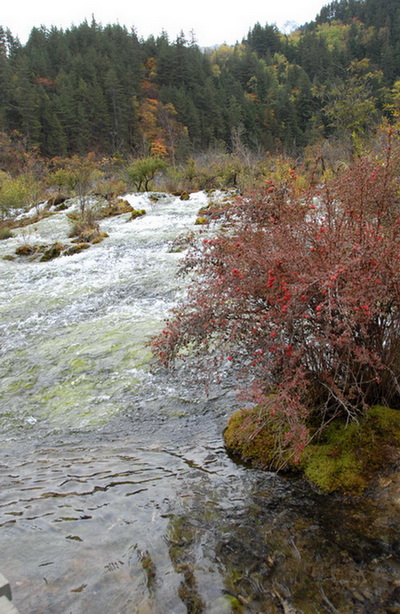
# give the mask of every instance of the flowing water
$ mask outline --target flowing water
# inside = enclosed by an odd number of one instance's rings
[[[237,465],[225,454],[221,434],[227,418],[235,408],[235,395],[228,381],[205,391],[190,371],[167,374],[152,367],[147,340],[162,327],[163,320],[185,291],[176,271],[182,254],[170,248],[174,239],[193,230],[197,210],[208,201],[202,192],[185,201],[166,195],[153,202],[148,195],[127,197],[135,207],[147,209],[147,216],[128,222],[126,214],[101,223],[109,238],[86,251],[49,262],[0,261],[0,337],[1,341],[0,388],[0,571],[11,581],[14,602],[22,614],[96,613],[185,614],[332,612],[388,613],[400,612],[399,517],[389,486],[382,488],[380,499],[371,493],[357,501],[319,494],[300,479],[282,477]],[[49,243],[66,238],[69,226],[64,214],[58,214],[19,232],[19,236],[0,243],[0,257],[12,253],[21,242]]]

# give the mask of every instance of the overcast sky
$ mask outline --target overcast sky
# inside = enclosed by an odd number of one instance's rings
[[[209,46],[225,42],[231,44],[241,40],[255,23],[266,24],[276,24],[281,30],[286,22],[296,22],[299,26],[313,19],[324,5],[328,4],[329,0],[251,0],[238,1],[234,3],[230,0],[199,0],[192,2],[184,0],[13,0],[3,0],[0,12],[0,25],[9,29],[24,44],[32,27],[51,26],[67,28],[72,24],[78,25],[86,18],[90,23],[92,14],[100,24],[118,23],[130,29],[133,25],[140,37],[146,38],[151,34],[157,36],[164,29],[172,40],[183,30],[187,37],[192,29],[200,46]]]

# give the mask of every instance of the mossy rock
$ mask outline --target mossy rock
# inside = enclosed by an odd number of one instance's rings
[[[56,242],[45,249],[41,258],[40,259],[41,262],[44,262],[52,260],[60,256],[65,247],[63,244]]]
[[[132,220],[145,215],[146,214],[146,210],[142,209],[139,210],[133,209],[132,212],[130,219]]]
[[[91,240],[91,243],[94,244],[100,243],[100,242],[109,237],[108,233],[104,232],[99,232],[96,237]]]
[[[72,242],[77,244],[88,243],[96,244],[101,242],[103,239],[109,236],[106,232],[101,232],[98,226],[96,227],[91,227],[83,228],[79,233],[76,239],[75,238]]]
[[[16,255],[21,256],[30,256],[36,252],[37,251],[35,247],[33,245],[29,244],[23,244],[16,248],[15,253]]]
[[[134,209],[127,200],[117,200],[117,201],[110,203],[110,205],[101,208],[98,213],[101,218],[116,216],[127,213],[131,213]]]
[[[55,211],[59,212],[67,210],[69,207],[69,205],[65,202],[63,202],[55,207]]]
[[[91,247],[91,243],[79,243],[77,244],[72,246],[66,249],[62,254],[68,256],[73,255],[79,253]]]
[[[195,222],[195,225],[205,225],[209,223],[209,221],[207,217],[205,216],[200,216],[199,218],[198,216]]]
[[[235,412],[230,419],[224,434],[225,443],[228,451],[241,460],[259,468],[279,470],[282,465],[286,470],[302,471],[306,478],[324,492],[340,491],[357,494],[366,488],[377,474],[399,458],[400,448],[400,411],[380,406],[374,406],[356,421],[349,424],[339,421],[332,422],[323,433],[319,440],[306,446],[297,464],[294,463],[289,450],[281,452],[274,423],[268,423],[262,408],[245,409]]]
[[[189,200],[190,198],[190,194],[189,196],[188,192],[182,192],[180,195],[180,200],[185,201]]]
[[[9,261],[15,261],[15,256],[10,255],[6,255],[2,257],[2,260]]]
[[[400,450],[400,411],[380,406],[374,406],[367,411],[364,417],[359,418],[359,423],[353,422],[347,425],[340,422],[334,422],[328,426],[319,442],[308,445],[305,449],[300,463],[306,477],[324,491],[331,492],[335,490],[343,490],[349,492],[359,492],[366,488],[375,475],[398,458]]]

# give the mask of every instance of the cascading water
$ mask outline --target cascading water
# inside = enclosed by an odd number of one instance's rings
[[[241,612],[388,612],[400,605],[396,587],[398,523],[387,500],[386,513],[379,516],[379,505],[373,498],[355,502],[316,493],[301,480],[284,478],[235,465],[225,454],[221,433],[227,416],[234,410],[235,396],[228,384],[213,388],[210,396],[187,375],[151,372],[148,342],[182,293],[182,280],[175,275],[181,254],[169,249],[176,236],[193,230],[196,211],[208,201],[201,192],[184,201],[164,194],[154,203],[147,194],[127,197],[135,207],[147,209],[146,216],[127,223],[127,215],[101,222],[110,238],[86,251],[47,262],[0,261],[0,337],[1,341],[0,390],[1,451],[0,456],[0,569],[12,583],[14,602],[23,614],[95,613],[182,614]],[[66,239],[69,223],[62,213],[19,232],[15,238],[0,242],[0,257],[12,253],[22,241],[45,243]]]

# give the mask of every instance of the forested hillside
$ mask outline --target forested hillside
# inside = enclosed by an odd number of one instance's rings
[[[400,95],[400,8],[398,0],[341,0],[324,7],[315,20],[289,35],[283,35],[274,26],[256,24],[242,41],[234,46],[222,45],[214,49],[200,49],[195,40],[187,40],[183,34],[171,42],[166,34],[142,40],[136,33],[118,25],[102,25],[93,20],[65,30],[34,28],[23,46],[4,25],[0,30],[0,131],[20,141],[26,149],[37,147],[40,154],[47,157],[87,153],[147,156],[151,154],[179,161],[196,152],[214,148],[230,152],[240,143],[256,152],[298,154],[307,145],[327,137],[349,138],[354,145],[397,105]]]

